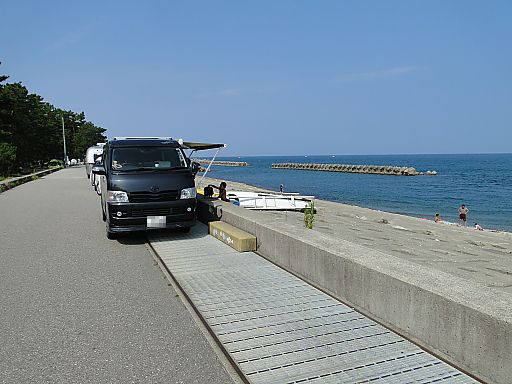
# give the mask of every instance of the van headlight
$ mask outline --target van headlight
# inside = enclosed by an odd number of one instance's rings
[[[196,198],[196,189],[195,187],[191,187],[192,188],[181,189],[180,199],[187,199]]]
[[[128,196],[126,192],[122,191],[107,191],[107,201],[110,202],[128,202]]]

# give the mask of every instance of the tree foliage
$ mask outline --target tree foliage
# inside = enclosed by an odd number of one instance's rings
[[[54,158],[63,158],[63,145],[62,118],[64,122],[64,127],[68,157],[79,159],[83,158],[88,147],[105,140],[104,129],[95,125],[91,122],[87,121],[83,112],[79,113],[60,109],[44,101],[43,97],[29,92],[27,88],[20,83],[4,83],[8,76],[0,75],[0,176],[9,175],[20,168],[43,164]]]

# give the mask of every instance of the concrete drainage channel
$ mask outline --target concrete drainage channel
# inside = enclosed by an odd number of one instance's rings
[[[254,253],[240,253],[208,235],[206,226],[197,224],[189,234],[171,233],[153,233],[149,235],[150,244],[234,363],[249,383],[417,383],[478,383],[475,380],[426,352],[415,345]]]

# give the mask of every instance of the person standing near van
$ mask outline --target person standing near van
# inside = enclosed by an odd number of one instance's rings
[[[467,227],[467,215],[469,211],[469,209],[464,205],[466,204],[462,204],[459,208],[458,210],[459,216],[459,225],[462,225],[463,222],[465,227],[466,225]]]

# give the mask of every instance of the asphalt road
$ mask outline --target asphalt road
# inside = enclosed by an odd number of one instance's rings
[[[153,260],[141,236],[111,241],[106,239],[98,197],[88,183],[84,167],[66,169],[0,194],[0,383],[233,383],[220,360],[177,295]]]

